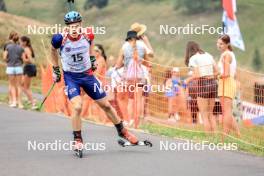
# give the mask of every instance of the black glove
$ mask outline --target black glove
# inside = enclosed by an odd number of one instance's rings
[[[60,82],[61,78],[61,76],[60,67],[58,66],[53,66],[53,81],[56,82]]]
[[[96,64],[96,60],[95,56],[90,56],[91,66],[92,71],[95,71],[97,68]]]

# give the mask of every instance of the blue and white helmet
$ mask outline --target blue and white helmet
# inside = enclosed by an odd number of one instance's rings
[[[76,11],[71,11],[67,13],[64,17],[65,24],[68,24],[66,25],[70,24],[80,22],[82,21],[82,17],[80,13]]]

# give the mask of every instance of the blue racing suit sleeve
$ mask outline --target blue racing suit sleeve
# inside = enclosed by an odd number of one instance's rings
[[[56,49],[59,49],[61,47],[63,39],[63,36],[60,34],[54,34],[51,41],[52,46]]]

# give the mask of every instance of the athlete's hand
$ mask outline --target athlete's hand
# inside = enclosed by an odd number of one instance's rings
[[[95,56],[90,56],[91,66],[92,71],[95,71],[97,68],[96,64],[96,60]]]
[[[56,82],[60,82],[61,78],[61,76],[60,67],[58,66],[53,66],[53,81]]]

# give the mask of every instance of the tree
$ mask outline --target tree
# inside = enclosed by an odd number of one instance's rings
[[[0,11],[5,11],[6,12],[7,11],[6,8],[4,0],[0,0]]]
[[[262,68],[262,62],[259,50],[257,49],[259,48],[256,48],[254,54],[253,58],[252,63],[253,68],[257,71],[260,71]]]
[[[84,7],[85,10],[92,8],[94,6],[95,6],[100,9],[106,7],[108,4],[108,0],[86,0]]]

